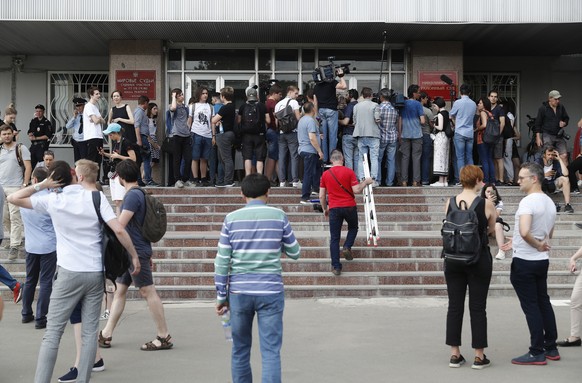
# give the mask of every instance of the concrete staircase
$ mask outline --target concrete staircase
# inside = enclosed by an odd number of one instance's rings
[[[446,296],[446,287],[442,270],[440,226],[444,215],[445,199],[457,192],[458,188],[398,188],[375,188],[375,198],[379,221],[380,239],[377,248],[366,245],[362,200],[358,195],[360,215],[360,230],[353,250],[355,259],[350,262],[343,262],[344,268],[340,277],[332,276],[329,255],[329,240],[328,225],[325,217],[310,206],[299,204],[300,191],[292,188],[271,188],[269,204],[281,208],[287,213],[302,248],[302,257],[297,261],[283,258],[284,280],[288,297],[360,297],[383,296]],[[165,203],[168,214],[168,231],[165,237],[154,245],[154,275],[157,288],[162,298],[168,300],[214,298],[213,265],[219,233],[225,214],[245,205],[238,188],[225,189],[209,188],[153,188],[149,191]],[[581,231],[575,227],[574,222],[582,222],[582,206],[577,195],[571,197],[576,214],[559,213],[552,245],[552,254],[548,284],[552,296],[569,297],[575,277],[567,271],[568,259],[582,243],[580,237]],[[514,295],[513,289],[509,281],[510,257],[502,261],[494,261],[494,269],[490,295]],[[501,187],[500,191],[505,205],[504,218],[513,227],[514,214],[523,195],[517,187]],[[24,259],[11,263],[7,263],[7,251],[2,251],[1,262],[19,280],[24,279]],[[139,297],[137,290],[129,290],[132,297]],[[556,201],[562,201],[561,196],[556,195]],[[493,256],[498,251],[492,246]]]

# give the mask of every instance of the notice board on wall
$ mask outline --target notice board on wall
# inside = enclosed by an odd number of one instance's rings
[[[117,70],[116,72],[115,89],[119,90],[122,94],[122,97],[127,100],[137,100],[140,96],[145,95],[151,100],[156,99],[156,70]]]
[[[437,97],[443,97],[447,102],[450,98],[451,85],[449,85],[440,78],[444,75],[451,79],[455,88],[455,92],[458,85],[458,73],[455,71],[418,71],[418,84],[421,90],[425,92],[433,99]]]

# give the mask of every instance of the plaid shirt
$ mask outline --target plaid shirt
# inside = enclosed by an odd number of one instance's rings
[[[381,133],[380,142],[383,144],[388,144],[396,142],[398,138],[397,129],[398,112],[392,105],[390,102],[384,101],[379,105],[380,113],[380,135]]]

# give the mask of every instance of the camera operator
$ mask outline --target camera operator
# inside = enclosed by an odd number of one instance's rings
[[[337,147],[338,137],[338,111],[337,109],[338,103],[336,95],[336,90],[343,90],[347,89],[347,85],[344,79],[344,72],[342,68],[337,68],[335,74],[339,77],[339,81],[335,79],[329,82],[325,81],[317,83],[314,88],[315,101],[315,105],[318,110],[318,114],[321,120],[321,126],[323,133],[323,137],[322,146],[325,163],[329,162],[329,154]]]
[[[564,128],[568,125],[569,117],[565,108],[560,102],[561,96],[560,91],[553,90],[549,93],[547,102],[543,102],[541,107],[538,109],[538,113],[535,121],[536,143],[540,148],[543,145],[551,145],[556,147],[562,160],[568,165],[568,158],[566,140],[570,137],[564,133]]]

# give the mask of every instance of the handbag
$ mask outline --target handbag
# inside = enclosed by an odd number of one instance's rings
[[[94,207],[101,224],[102,234],[102,258],[104,273],[104,278],[113,282],[115,288],[117,288],[115,280],[129,270],[131,263],[126,251],[113,231],[104,221],[100,213],[101,195],[100,191],[93,191],[92,196]]]

